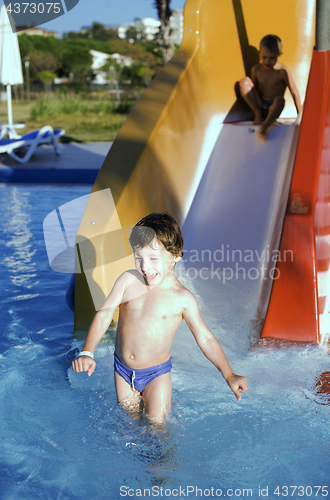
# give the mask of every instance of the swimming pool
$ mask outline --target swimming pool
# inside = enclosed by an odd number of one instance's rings
[[[89,193],[90,186],[46,186],[0,184],[1,202],[1,239],[0,308],[2,331],[0,342],[0,500],[71,499],[111,499],[143,497],[143,488],[151,497],[184,498],[228,497],[271,498],[325,498],[330,495],[329,440],[330,394],[321,391],[328,384],[317,382],[322,373],[329,371],[329,353],[326,348],[269,341],[256,342],[244,325],[253,291],[249,284],[231,283],[224,292],[217,309],[210,301],[201,305],[206,321],[222,344],[231,363],[236,371],[247,376],[250,389],[239,404],[217,371],[204,357],[185,326],[179,330],[173,348],[173,410],[164,430],[155,430],[143,420],[132,420],[118,407],[113,387],[112,354],[114,347],[114,332],[110,332],[95,353],[98,363],[95,374],[89,380],[86,374],[75,374],[70,367],[76,348],[82,343],[73,339],[73,314],[66,305],[65,294],[70,275],[56,273],[50,269],[44,243],[42,223],[47,214],[62,204]]]

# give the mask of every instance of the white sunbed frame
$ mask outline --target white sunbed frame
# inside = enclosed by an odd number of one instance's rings
[[[0,153],[6,153],[20,163],[24,163],[28,162],[35,150],[39,145],[49,144],[54,146],[55,152],[58,156],[61,153],[60,148],[57,142],[58,138],[65,134],[65,129],[56,130],[56,134],[51,126],[47,125],[40,129],[35,137],[31,139],[27,137],[28,134],[23,135],[21,138],[11,139],[9,143],[6,140],[6,144],[1,144],[3,141],[0,140]],[[23,148],[27,148],[26,153],[22,156],[18,156],[15,151]],[[45,138],[45,135],[48,131],[48,134]]]

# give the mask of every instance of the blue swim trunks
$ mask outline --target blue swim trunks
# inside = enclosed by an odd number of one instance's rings
[[[171,371],[172,365],[171,358],[167,361],[159,365],[143,369],[138,369],[134,370],[123,363],[119,359],[114,352],[114,368],[115,372],[126,380],[132,387],[140,392],[142,392],[146,385],[154,379],[161,375],[165,374]]]
[[[268,115],[269,109],[270,107],[273,103],[273,101],[269,101],[262,99],[262,103],[261,107],[262,117],[263,121]]]

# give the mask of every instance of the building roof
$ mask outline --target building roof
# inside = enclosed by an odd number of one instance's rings
[[[16,31],[18,36],[19,35],[23,33],[30,35],[51,36],[57,37],[57,33],[58,32],[45,29],[38,27],[33,27],[25,26],[21,25],[23,26],[16,26]]]

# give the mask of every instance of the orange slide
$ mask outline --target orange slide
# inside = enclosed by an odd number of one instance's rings
[[[330,309],[329,299],[330,289],[330,193],[330,159],[329,155],[330,137],[330,104],[329,100],[330,80],[330,51],[314,51],[310,74],[293,175],[281,241],[280,252],[291,249],[294,256],[293,262],[278,262],[278,268],[281,274],[281,279],[275,280],[262,336],[297,341],[314,342],[327,341],[330,331],[329,313]]]
[[[224,278],[237,270],[252,279],[258,274],[267,272],[267,280],[258,280],[255,316],[265,320],[262,336],[291,340],[320,342],[327,338],[327,281],[330,258],[330,240],[327,235],[327,216],[326,147],[328,80],[328,53],[315,51],[308,86],[306,91],[314,44],[315,2],[308,0],[279,0],[275,4],[261,0],[224,0],[217,2],[210,0],[187,0],[184,13],[184,36],[181,46],[175,55],[159,73],[130,113],[112,146],[96,181],[78,231],[76,258],[83,272],[76,274],[75,293],[75,331],[86,331],[95,312],[101,306],[119,273],[134,265],[127,239],[130,227],[149,212],[166,210],[172,213],[183,227],[186,254],[219,256],[224,249],[241,258],[239,262],[233,260],[216,273],[209,267],[203,267],[202,280],[214,275],[219,278],[219,286],[224,284]],[[258,62],[258,48],[260,39],[270,32],[281,37],[284,46],[282,60],[291,70],[305,106],[302,118],[297,119],[291,95],[286,95],[286,105],[280,121],[269,132],[270,139],[264,143],[255,136],[249,111],[237,92],[237,82],[251,71],[252,65]],[[270,266],[269,257],[275,253],[281,256],[289,254],[294,257],[277,263],[279,279],[272,280]],[[256,255],[252,273],[247,263],[246,255]]]

